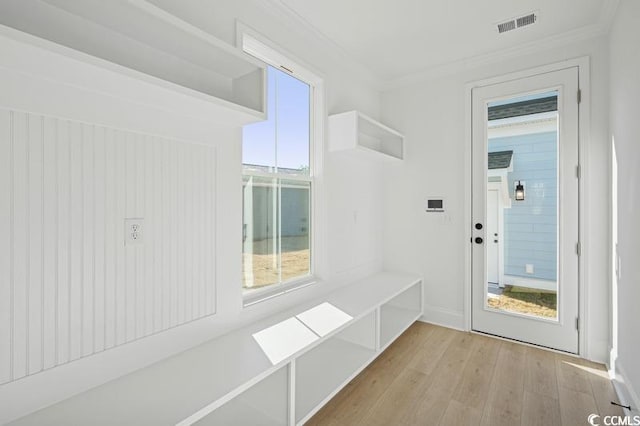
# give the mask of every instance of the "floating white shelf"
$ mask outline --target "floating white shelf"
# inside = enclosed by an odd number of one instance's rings
[[[238,125],[265,119],[265,80],[264,65],[209,34],[143,0],[120,0],[107,2],[99,0],[68,1],[64,0],[22,0],[0,3],[0,34],[9,40],[2,40],[3,54],[1,65],[6,68],[70,86],[169,111]],[[22,60],[11,55],[16,41],[22,44]]]
[[[398,334],[410,326],[421,311],[412,316],[390,316],[388,307],[404,307],[412,312],[412,306],[422,307],[421,300],[413,300],[422,295],[422,280],[414,275],[382,272],[368,277],[338,290],[320,299],[311,301],[215,339],[204,344],[23,417],[10,424],[14,426],[50,424],[132,425],[251,424],[264,425],[301,424],[319,409],[353,377],[381,353],[379,328],[390,327],[390,334]],[[290,353],[273,364],[255,337],[260,334],[264,345],[265,329],[278,330],[280,325],[295,320],[305,327],[316,327],[319,313],[329,314],[332,331],[322,327],[313,333],[318,337],[302,346],[293,346]],[[229,419],[247,419],[246,423],[226,421]],[[336,309],[348,316],[339,318]]]
[[[402,134],[374,120],[358,111],[350,111],[329,116],[329,151],[340,151],[353,152],[379,159],[400,160],[404,159],[404,138]]]

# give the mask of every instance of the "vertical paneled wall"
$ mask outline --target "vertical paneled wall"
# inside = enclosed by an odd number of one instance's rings
[[[120,130],[15,111],[0,109],[0,384],[87,356],[214,313],[215,309],[215,151],[213,147],[174,141]],[[143,218],[142,244],[125,245],[125,218]]]

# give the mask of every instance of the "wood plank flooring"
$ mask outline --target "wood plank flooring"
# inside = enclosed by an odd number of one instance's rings
[[[306,425],[348,426],[353,425],[422,425],[543,426],[563,425],[568,426],[587,424],[588,414],[622,415],[622,410],[610,404],[616,397],[603,365],[564,355],[484,336],[462,332],[424,323],[416,322],[367,368],[355,378],[312,418]]]

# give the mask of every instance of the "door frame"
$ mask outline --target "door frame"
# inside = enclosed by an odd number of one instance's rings
[[[583,166],[588,164],[588,152],[586,148],[589,144],[590,132],[591,91],[590,86],[590,59],[587,55],[576,58],[470,82],[465,85],[465,147],[464,151],[465,169],[464,181],[465,185],[465,244],[469,244],[465,250],[464,315],[464,329],[471,332],[472,276],[472,215],[471,208],[472,202],[472,89],[485,86],[533,76],[540,74],[574,67],[578,67],[578,83],[581,93],[581,99],[578,109],[578,156],[580,166],[578,220],[578,233],[580,244],[580,250],[578,276],[578,312],[579,318],[578,343],[578,356],[585,358],[590,358],[588,341],[589,319],[587,314],[588,298],[588,276],[586,268],[589,263],[590,245],[589,232],[589,212],[587,208],[589,193],[585,190],[589,185],[589,168]]]
[[[498,192],[498,198],[497,202],[498,216],[497,222],[498,232],[498,279],[500,287],[504,287],[505,283],[504,272],[504,247],[503,243],[504,229],[504,217],[501,212],[505,207],[504,200],[501,198],[502,192],[500,184],[495,182],[490,182],[486,185],[488,190],[494,190]]]

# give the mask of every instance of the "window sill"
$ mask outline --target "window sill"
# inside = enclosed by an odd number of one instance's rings
[[[316,284],[319,280],[314,276],[308,276],[292,281],[280,284],[276,284],[262,289],[243,289],[243,308],[249,307],[256,304],[269,300],[278,296]]]

